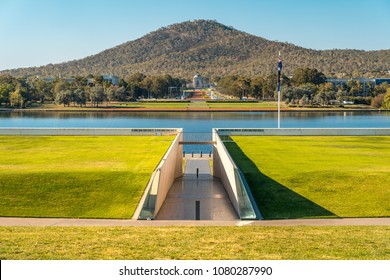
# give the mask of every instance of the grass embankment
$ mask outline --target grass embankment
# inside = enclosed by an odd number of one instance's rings
[[[369,227],[360,226],[356,227],[0,227],[0,259],[120,259],[146,260],[157,259],[224,260],[231,259],[235,260],[278,259],[379,259],[389,260],[390,256],[390,227]]]
[[[231,102],[227,101],[226,102],[222,101],[211,101],[207,103],[210,109],[264,109],[276,109],[277,107],[277,102],[270,101],[248,102],[244,101],[240,102],[234,101]],[[289,107],[284,104],[286,103],[281,103],[281,108],[286,108]]]
[[[260,210],[266,219],[301,218],[336,217],[390,217],[390,137],[359,136],[351,137],[341,136],[337,137],[327,136],[322,137],[306,136],[281,136],[261,137],[253,136],[233,136],[233,142],[224,143],[244,174],[252,190]]]
[[[100,218],[131,218],[134,211],[152,172],[173,140],[173,136],[104,136],[92,137],[70,136],[0,136],[0,216],[41,217],[77,217]]]
[[[67,110],[71,111],[76,110],[101,110],[103,111],[107,109],[140,109],[151,110],[156,109],[161,110],[168,109],[166,110],[203,109],[214,109],[219,110],[228,109],[232,110],[237,109],[237,110],[244,109],[242,110],[257,109],[277,109],[277,102],[270,101],[264,102],[261,101],[257,102],[235,101],[204,101],[196,100],[191,102],[191,100],[184,101],[157,101],[123,102],[116,102],[99,104],[99,108],[89,104],[85,107],[73,106],[68,106],[58,105],[51,103],[35,104],[29,109],[56,110]],[[280,108],[289,108],[283,102]]]
[[[190,101],[186,102],[142,102],[122,103],[117,103],[112,105],[116,107],[117,108],[135,108],[154,109],[161,109],[159,108],[168,109],[184,109],[188,108],[189,105],[190,107]]]

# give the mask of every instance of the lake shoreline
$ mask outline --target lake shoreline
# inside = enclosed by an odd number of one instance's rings
[[[209,109],[201,108],[115,108],[111,107],[91,108],[93,107],[83,108],[70,107],[68,108],[60,109],[28,108],[22,109],[4,108],[0,108],[0,112],[69,112],[78,112],[76,113],[85,112],[144,112],[166,112],[170,113],[177,112],[183,113],[184,112],[192,112],[196,113],[201,112],[278,112],[277,108],[207,108]],[[280,111],[283,112],[389,112],[389,109],[379,109],[347,108],[281,108]]]

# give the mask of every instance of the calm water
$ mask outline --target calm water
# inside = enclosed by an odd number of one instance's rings
[[[271,128],[277,126],[277,114],[272,112],[216,112],[184,113],[179,112],[171,113],[156,113],[88,112],[83,113],[71,112],[22,112],[20,113],[0,112],[0,127],[81,127],[118,128],[182,128],[187,132],[210,132],[212,128]],[[352,128],[386,128],[390,127],[390,112],[309,112],[286,112],[281,114],[281,127],[288,128],[341,128],[345,127]]]
[[[170,113],[158,112],[154,113],[134,112],[41,112],[0,112],[0,127],[79,127],[86,128],[90,127],[103,128],[183,128],[187,135],[188,140],[196,138],[197,139],[207,140],[211,139],[211,133],[212,128],[277,128],[277,113],[271,112],[213,112],[187,113],[178,112]],[[281,115],[281,128],[390,128],[390,112],[283,112]],[[208,152],[211,147],[189,147],[197,152],[201,151]],[[185,151],[190,152],[188,146]]]

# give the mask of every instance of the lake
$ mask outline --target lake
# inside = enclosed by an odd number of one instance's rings
[[[211,134],[212,128],[277,128],[277,112],[271,112],[0,112],[0,127],[39,127],[88,128],[92,127],[99,128],[183,128],[186,140],[211,140]],[[281,128],[390,128],[390,112],[320,112],[281,112]],[[186,146],[186,152],[198,151],[209,152],[212,148],[199,146]]]

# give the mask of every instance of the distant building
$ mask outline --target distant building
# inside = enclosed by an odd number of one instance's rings
[[[375,85],[379,85],[385,82],[389,83],[390,85],[390,78],[360,78],[342,79],[334,78],[330,78],[325,81],[332,83],[334,86],[343,85],[344,85],[348,83],[348,81],[358,81],[362,83],[363,84],[371,83]]]
[[[48,83],[52,82],[57,78],[51,77],[47,77],[42,79]]]
[[[107,81],[114,85],[118,86],[119,84],[119,78],[118,76],[110,75],[102,75],[103,80],[106,81]],[[52,82],[56,80],[56,78],[54,77],[45,77],[47,78],[42,78],[47,82]],[[93,85],[95,82],[94,78],[87,78],[87,84],[89,85]],[[65,78],[65,80],[69,83],[70,83],[74,82],[75,78]]]
[[[202,76],[200,74],[196,74],[193,78],[193,87],[197,89],[205,87],[204,86],[204,82]]]
[[[103,80],[107,81],[114,85],[119,85],[119,77],[112,75],[103,75],[102,78],[103,76]]]

